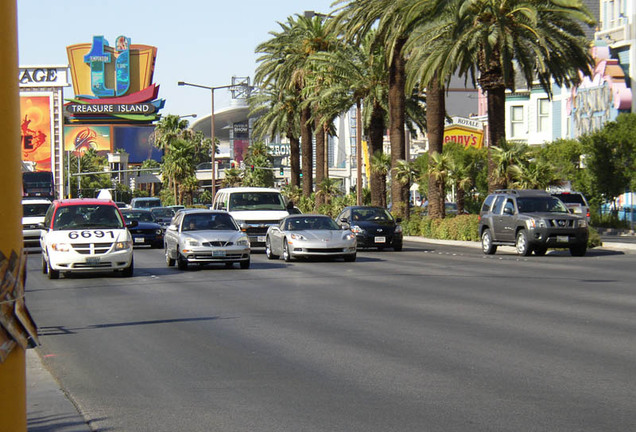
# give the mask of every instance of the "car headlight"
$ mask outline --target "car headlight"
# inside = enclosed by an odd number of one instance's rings
[[[292,233],[290,236],[291,239],[296,240],[301,240],[303,241],[307,239],[303,236],[303,235],[295,233]]]
[[[51,249],[58,252],[66,252],[70,251],[70,245],[66,243],[55,243],[51,244]]]
[[[158,229],[155,231],[157,235],[159,235],[163,234],[163,230],[162,229]]]
[[[360,234],[364,233],[364,229],[357,225],[352,225],[351,228],[350,228],[353,233]]]
[[[528,229],[541,228],[546,228],[547,226],[546,222],[542,219],[539,219],[531,218],[525,221]]]
[[[587,220],[584,218],[582,218],[578,220],[578,224],[576,225],[580,228],[583,228],[588,226]]]
[[[115,249],[116,251],[123,250],[131,249],[132,247],[132,242],[130,241],[125,241],[121,242],[116,242],[115,245]]]
[[[356,238],[355,234],[351,232],[345,232],[347,233],[343,234],[343,239],[346,240],[355,240]]]
[[[394,232],[397,233],[402,233],[403,229],[402,229],[401,225],[396,225],[395,230]]]
[[[193,238],[186,238],[185,241],[186,246],[200,246],[200,245],[199,241]]]
[[[249,239],[246,237],[240,237],[236,243],[239,246],[250,246]]]

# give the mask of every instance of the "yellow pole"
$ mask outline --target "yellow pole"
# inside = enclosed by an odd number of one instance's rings
[[[21,202],[20,184],[21,180],[21,171],[18,74],[17,7],[17,0],[2,0],[0,4],[0,76],[0,151],[2,155],[0,159],[0,223],[0,251],[5,260],[12,256],[22,257]],[[27,430],[26,403],[26,360],[24,347],[16,344],[0,366],[0,431],[22,432]],[[3,303],[0,307],[3,321],[12,313],[12,308]],[[8,271],[7,266],[3,264],[0,268],[3,273]],[[0,298],[0,302],[5,302],[6,298]]]

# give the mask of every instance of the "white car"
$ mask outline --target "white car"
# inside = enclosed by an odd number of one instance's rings
[[[124,277],[132,277],[134,269],[132,237],[119,210],[113,201],[93,199],[70,199],[54,201],[47,211],[40,240],[42,255],[42,272],[52,279],[59,278],[60,273],[103,271],[121,271]],[[136,223],[130,223],[131,228]]]
[[[25,248],[35,247],[39,248],[39,242],[41,235],[42,227],[41,225],[44,221],[46,213],[51,203],[51,201],[47,199],[23,199],[22,202],[23,215],[22,219],[23,235],[23,239]]]
[[[164,236],[166,264],[170,267],[176,264],[180,270],[187,270],[189,264],[206,264],[221,263],[228,267],[232,267],[234,263],[239,263],[241,269],[248,269],[250,265],[250,244],[247,234],[243,233],[230,214],[224,211],[197,209],[179,210],[167,228]]]

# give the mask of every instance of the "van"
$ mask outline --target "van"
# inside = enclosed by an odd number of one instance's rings
[[[270,226],[278,224],[280,220],[289,215],[288,204],[279,190],[272,188],[242,187],[238,188],[226,188],[218,190],[211,209],[226,211],[230,213],[239,225],[248,235],[251,246],[264,246],[267,230]],[[294,206],[289,202],[289,208]]]
[[[160,198],[152,197],[138,197],[132,199],[131,204],[130,203],[132,209],[150,209],[154,207],[162,207],[162,204]]]

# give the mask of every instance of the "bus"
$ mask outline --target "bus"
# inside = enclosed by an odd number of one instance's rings
[[[22,188],[23,192],[22,194],[24,198],[36,197],[39,198],[45,198],[50,200],[54,200],[55,191],[54,186],[54,180],[53,173],[48,171],[43,172],[22,172]]]

